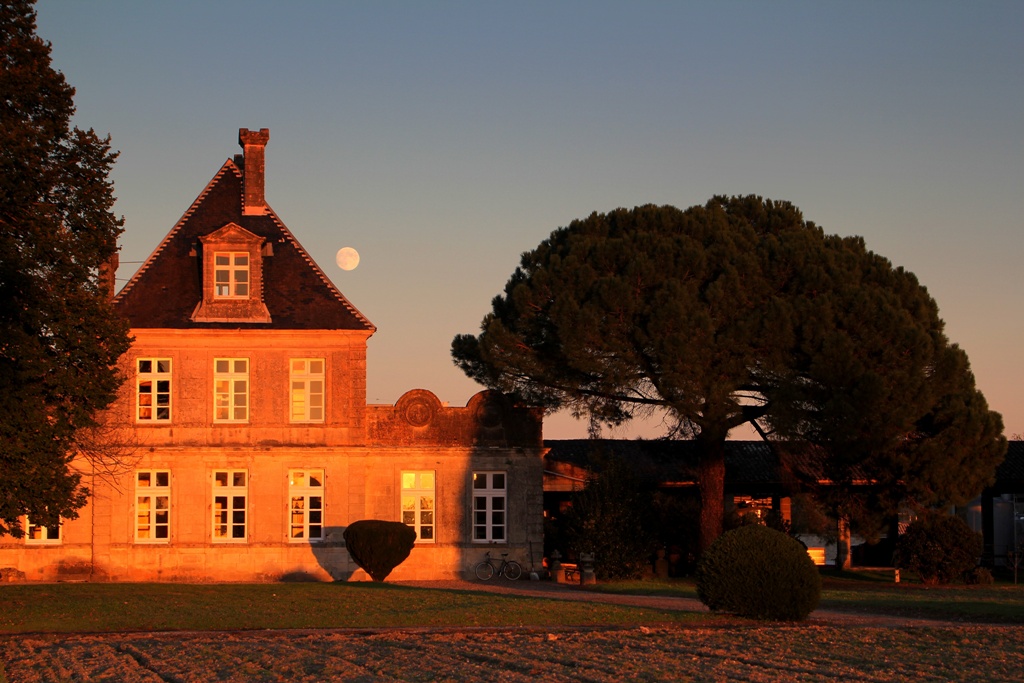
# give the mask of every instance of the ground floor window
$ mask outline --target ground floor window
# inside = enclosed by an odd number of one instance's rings
[[[25,535],[25,543],[31,545],[52,545],[61,543],[61,523],[51,526],[45,526],[37,524],[33,524],[27,516],[24,521]]]
[[[295,542],[315,542],[323,539],[324,507],[324,471],[320,469],[289,470],[289,540]]]
[[[416,530],[418,543],[434,542],[436,524],[435,473],[431,471],[406,471],[401,473],[401,521]]]
[[[213,472],[213,510],[212,537],[214,542],[245,542],[247,538],[247,490],[248,474],[246,470],[224,470]]]
[[[473,504],[472,508],[473,530],[473,542],[506,542],[506,472],[474,472],[472,486]]]
[[[136,474],[136,509],[135,538],[136,542],[169,542],[170,514],[170,475],[168,470],[138,470]]]

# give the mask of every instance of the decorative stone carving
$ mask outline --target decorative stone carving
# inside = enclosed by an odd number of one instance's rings
[[[434,420],[442,406],[438,398],[429,390],[416,389],[405,393],[396,404],[396,412],[403,421],[414,428],[424,428],[430,425]]]
[[[506,401],[504,396],[498,392],[488,390],[480,392],[472,397],[466,407],[472,411],[473,419],[482,430],[496,430],[503,427],[506,413]]]

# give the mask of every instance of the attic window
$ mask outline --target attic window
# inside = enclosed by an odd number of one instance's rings
[[[249,298],[249,252],[216,252],[215,257],[214,271],[215,279],[215,297],[220,298]]]
[[[202,286],[202,297],[192,315],[192,321],[203,323],[271,323],[271,317],[263,299],[264,285],[264,270],[267,258],[271,257],[273,253],[265,253],[265,239],[234,223],[228,223],[221,228],[199,238],[202,246],[202,256],[199,263]]]

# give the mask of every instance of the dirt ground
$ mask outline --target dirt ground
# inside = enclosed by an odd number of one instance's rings
[[[0,656],[10,683],[62,681],[118,682],[283,681],[510,681],[665,681],[688,680],[727,681],[937,681],[1018,680],[1024,664],[1020,629],[1006,627],[936,628],[920,627],[913,629],[803,626],[711,629],[663,629],[640,627],[626,630],[494,631],[282,632],[139,634],[9,638],[0,642]]]
[[[7,636],[0,639],[0,661],[10,683],[65,681],[155,682],[256,681],[596,681],[799,681],[803,680],[898,681],[1019,680],[1024,667],[1024,628],[969,625],[818,612],[809,622],[797,625],[752,625],[748,622],[719,628],[669,628],[639,625],[625,629],[429,629]],[[537,590],[547,598],[599,600],[683,610],[704,609],[696,600],[607,596],[530,583],[481,585],[475,582],[469,585],[430,586],[533,594]]]

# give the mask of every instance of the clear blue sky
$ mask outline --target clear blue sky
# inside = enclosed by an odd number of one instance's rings
[[[237,128],[270,128],[266,195],[271,206],[350,300],[379,328],[369,343],[368,401],[390,403],[411,388],[427,388],[452,405],[462,405],[479,389],[450,363],[449,344],[455,333],[474,332],[523,253],[575,217],[649,203],[689,207],[718,194],[754,194],[791,201],[829,233],[864,235],[869,247],[916,273],[938,302],[951,339],[967,349],[980,387],[1011,433],[1024,432],[1024,310],[1024,219],[1024,3],[1020,2],[352,2],[78,2],[40,0],[39,35],[53,43],[54,64],[77,90],[77,125],[110,134],[121,155],[113,174],[125,227],[120,278],[128,277],[176,222],[225,160],[237,152]],[[550,438],[583,436],[585,427],[558,415],[545,426]],[[348,273],[334,266],[334,253],[343,246],[356,247],[363,261]],[[614,434],[655,433],[651,425]]]

